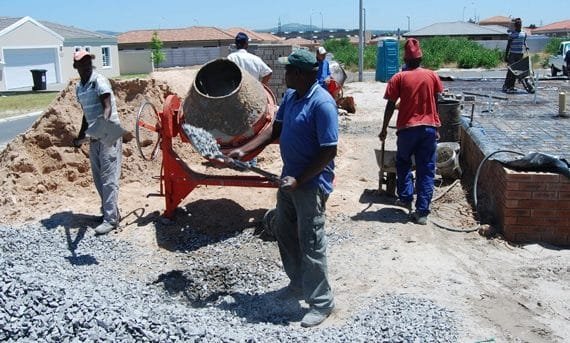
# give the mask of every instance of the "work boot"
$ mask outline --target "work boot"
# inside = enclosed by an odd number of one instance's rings
[[[396,206],[405,208],[407,210],[408,214],[411,214],[412,210],[412,203],[410,202],[405,202],[399,199],[397,199],[394,204]]]
[[[103,223],[99,225],[94,229],[95,233],[95,235],[102,235],[106,234],[110,232],[116,228],[116,225],[110,224],[112,223],[106,222],[104,221]]]
[[[428,215],[422,215],[417,212],[417,211],[412,214],[412,218],[415,223],[421,225],[427,225],[428,219]]]
[[[307,328],[316,326],[320,324],[326,320],[330,315],[332,313],[333,307],[327,308],[322,308],[322,309],[311,307],[307,313],[304,316],[301,322],[301,326]]]

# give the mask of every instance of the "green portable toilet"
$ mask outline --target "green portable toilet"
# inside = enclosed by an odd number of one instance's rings
[[[399,44],[397,38],[386,37],[382,38],[378,41],[376,70],[375,81],[386,82],[395,74],[399,71]]]

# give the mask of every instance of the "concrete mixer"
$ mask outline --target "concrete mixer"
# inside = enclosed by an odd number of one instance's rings
[[[162,165],[160,179],[160,191],[157,195],[165,197],[166,207],[163,217],[171,218],[180,202],[199,185],[235,186],[240,187],[278,187],[278,176],[253,167],[249,169],[262,176],[242,175],[210,175],[196,172],[189,167],[173,149],[173,141],[177,136],[182,142],[193,143],[186,130],[189,125],[208,131],[214,138],[224,154],[249,142],[256,137],[272,129],[272,123],[276,109],[276,100],[270,89],[255,79],[248,73],[227,59],[217,59],[206,64],[199,70],[183,103],[177,95],[168,95],[160,113],[150,102],[144,102],[139,109],[135,126],[136,143],[141,156],[146,160],[156,159],[159,147],[162,152]],[[255,157],[262,151],[263,147],[254,150],[242,159],[246,161]],[[155,134],[155,139],[150,143],[142,139],[143,132]],[[245,164],[224,157],[224,161],[234,162],[247,169]],[[149,119],[144,117],[144,113],[152,113]],[[212,162],[220,163],[220,159],[216,159]]]

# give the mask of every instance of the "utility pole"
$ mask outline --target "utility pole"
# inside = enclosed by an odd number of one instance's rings
[[[363,7],[363,0],[359,0],[359,51],[358,58],[359,60],[358,65],[358,79],[361,83],[363,80],[363,68],[364,58],[363,60],[364,52],[364,45],[363,18],[364,14]]]
[[[407,18],[408,32],[410,32],[410,27],[411,29],[410,24],[410,16],[406,16]]]

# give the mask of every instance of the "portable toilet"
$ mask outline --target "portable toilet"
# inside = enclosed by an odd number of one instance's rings
[[[395,74],[399,71],[399,41],[395,38],[390,37],[381,38],[378,42],[376,70],[375,80],[377,81],[386,82]]]

